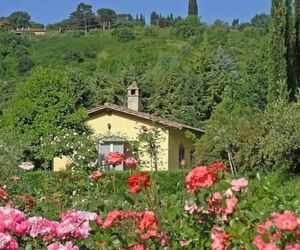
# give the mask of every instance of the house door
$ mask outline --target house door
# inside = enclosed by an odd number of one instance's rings
[[[99,146],[99,152],[98,154],[100,167],[104,169],[108,170],[113,168],[113,166],[107,165],[105,161],[105,157],[107,153],[112,152],[117,152],[123,154],[124,154],[124,142],[105,142]],[[123,171],[124,169],[124,165],[123,163],[121,164],[116,166],[115,169],[118,171]]]

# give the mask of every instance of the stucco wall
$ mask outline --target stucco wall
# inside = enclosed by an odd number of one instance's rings
[[[190,158],[193,147],[193,142],[185,137],[184,132],[185,131],[181,131],[173,129],[169,129],[169,170],[171,170],[178,169],[180,165],[179,158],[179,149],[181,142],[184,146],[185,152],[185,156],[184,158],[186,162],[186,167],[191,167],[191,165]]]
[[[108,135],[109,132],[113,136],[120,136],[125,138],[129,141],[134,141],[137,137],[139,127],[144,126],[149,127],[147,128],[157,127],[161,128],[157,125],[155,125],[151,122],[140,118],[133,117],[119,113],[115,112],[109,113],[103,113],[98,115],[94,115],[87,119],[87,123],[96,135]],[[168,170],[169,163],[168,162],[169,133],[168,130],[162,127],[162,138],[161,147],[159,158],[159,170]],[[53,164],[54,171],[62,170],[67,160],[63,157],[62,159],[58,158],[54,158],[54,166]],[[149,162],[149,156],[142,157],[142,162]],[[145,170],[151,170],[149,164],[144,163]],[[110,131],[109,127],[110,124]]]
[[[132,141],[136,140],[138,132],[138,127],[145,126],[149,128],[158,127],[158,126],[154,124],[143,119],[138,118],[134,118],[130,116],[119,113],[113,113],[107,114],[101,114],[97,116],[92,117],[87,120],[87,124],[92,128],[95,134],[100,135],[106,134],[110,132],[113,135],[119,135],[125,137],[128,141]],[[168,130],[162,130],[162,136],[164,139],[160,146],[161,146],[161,153],[159,161],[160,162],[159,166],[160,170],[168,170],[168,149],[169,141]],[[149,161],[149,156],[146,156],[141,160],[146,162]],[[108,124],[110,124],[110,131],[108,128]],[[145,170],[151,170],[149,168]]]

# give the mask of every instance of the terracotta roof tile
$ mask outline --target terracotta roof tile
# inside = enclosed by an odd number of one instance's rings
[[[185,129],[193,131],[199,133],[204,133],[203,129],[193,127],[166,119],[160,117],[156,115],[137,111],[132,110],[124,106],[114,105],[116,104],[105,103],[104,105],[97,107],[88,110],[88,115],[91,116],[95,114],[96,114],[107,111],[113,111],[129,115],[158,123],[162,125],[180,130],[184,130]]]

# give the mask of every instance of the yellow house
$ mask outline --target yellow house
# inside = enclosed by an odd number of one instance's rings
[[[187,125],[164,119],[156,115],[142,112],[142,106],[140,92],[135,81],[128,89],[128,103],[127,107],[107,103],[101,106],[88,110],[88,116],[87,123],[97,136],[102,136],[98,151],[98,162],[104,166],[104,157],[107,152],[117,152],[125,154],[125,156],[131,156],[130,143],[137,140],[138,128],[143,128],[147,130],[155,128],[159,130],[161,136],[159,160],[158,164],[159,170],[174,170],[184,166],[192,166],[193,141],[185,137],[185,132],[190,131],[199,137],[203,132],[201,129],[192,127]],[[68,159],[65,157],[60,158],[55,158],[53,165],[54,171],[64,170]],[[144,155],[141,162],[146,163],[143,165],[150,167],[149,156]],[[116,170],[124,170],[123,164],[116,167]]]

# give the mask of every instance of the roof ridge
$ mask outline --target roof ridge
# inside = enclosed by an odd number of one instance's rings
[[[181,123],[174,121],[158,116],[153,113],[149,113],[137,111],[128,108],[128,107],[110,103],[104,103],[104,105],[101,105],[97,107],[90,109],[87,111],[89,116],[93,115],[92,114],[100,112],[106,109],[110,109],[119,112],[145,119],[160,123],[162,125],[175,128],[180,130],[185,129],[193,130],[198,132],[205,133],[202,129],[194,127]]]

